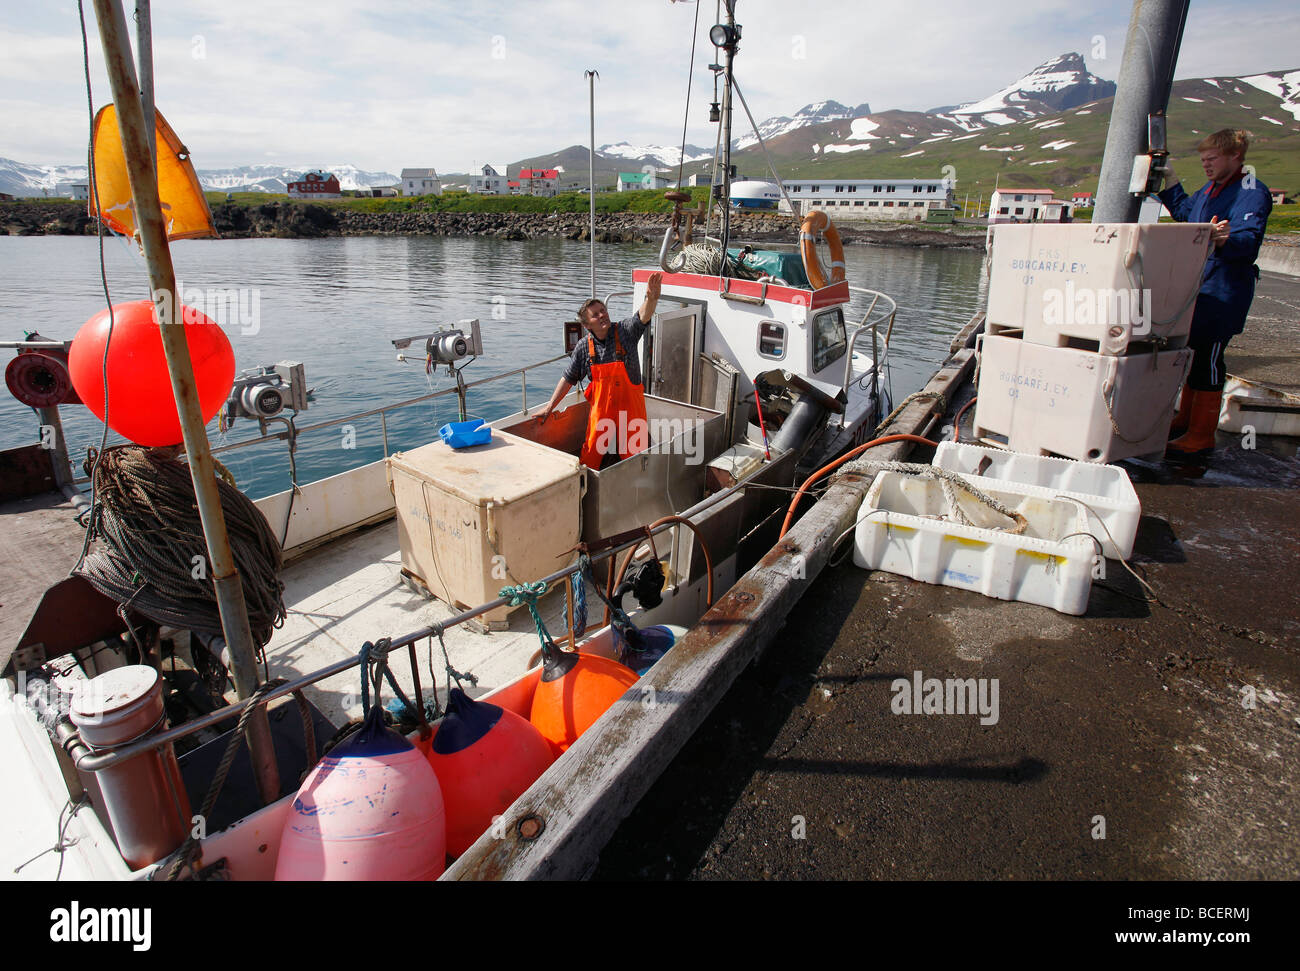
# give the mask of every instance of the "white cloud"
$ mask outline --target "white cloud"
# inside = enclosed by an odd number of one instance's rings
[[[433,165],[441,171],[467,170],[475,160],[524,158],[588,141],[586,68],[596,68],[597,140],[678,145],[695,4],[620,0],[537,0],[530,2],[427,0],[317,0],[309,5],[250,0],[171,0],[153,7],[158,103],[203,168],[271,159],[300,165],[344,159],[365,169],[396,171],[405,165]],[[784,0],[746,0],[738,6],[744,32],[735,68],[758,121],[831,97],[851,106],[869,100],[874,110],[923,109],[981,98],[1043,61],[1071,49],[1083,54],[1094,74],[1116,77],[1131,7],[1123,0],[1081,6],[1066,0],[1045,0],[1031,8],[1001,0],[971,6],[963,0],[936,0],[920,22],[908,6],[865,8],[848,0],[824,0],[805,29],[792,21]],[[0,102],[0,155],[38,164],[76,162],[85,151],[85,94],[75,5],[8,4],[0,13],[0,77],[10,95]],[[1262,0],[1247,19],[1227,0],[1210,0],[1191,9],[1177,76],[1240,75],[1293,67],[1300,16],[1280,0]],[[706,66],[716,53],[705,37],[715,5],[702,1],[687,141],[712,146],[716,129],[705,121],[713,83]],[[109,97],[93,18],[90,27],[92,75],[97,104]],[[860,56],[865,35],[898,41],[873,45],[869,61]],[[1105,59],[1092,52],[1096,35],[1106,39]],[[1017,26],[1013,37],[998,29],[1010,18]],[[737,133],[749,127],[738,112]],[[914,54],[923,41],[927,57]]]

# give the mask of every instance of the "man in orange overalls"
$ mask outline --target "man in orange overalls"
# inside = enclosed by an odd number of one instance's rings
[[[584,393],[590,405],[587,430],[580,458],[587,467],[597,469],[645,450],[649,445],[648,424],[637,347],[653,316],[660,294],[662,274],[657,272],[648,277],[645,299],[637,312],[615,325],[611,323],[605,303],[597,299],[588,300],[579,311],[579,319],[589,333],[575,348],[568,365],[544,411],[536,417],[544,423],[555,407],[583,377],[591,380]]]

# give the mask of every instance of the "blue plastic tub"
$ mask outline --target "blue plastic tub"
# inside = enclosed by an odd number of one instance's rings
[[[439,433],[442,440],[452,448],[462,448],[485,444],[491,442],[491,428],[483,424],[483,419],[476,419],[471,421],[447,423],[440,428]]]

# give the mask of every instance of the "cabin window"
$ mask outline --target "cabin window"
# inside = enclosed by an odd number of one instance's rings
[[[764,321],[760,323],[758,335],[758,351],[760,355],[771,358],[784,358],[786,350],[786,333],[784,324],[773,321]]]
[[[846,329],[842,309],[837,308],[820,314],[815,318],[813,326],[813,372],[817,373],[844,355],[847,345]]]

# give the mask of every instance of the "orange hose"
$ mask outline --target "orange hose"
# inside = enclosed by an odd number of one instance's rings
[[[954,422],[954,433],[953,442],[960,442],[960,423],[963,415],[977,400],[977,395],[971,398],[957,413]]]
[[[782,525],[778,540],[784,537],[788,530],[799,502],[811,485],[838,467],[871,447],[897,441],[908,441],[937,447],[937,443],[917,435],[907,434],[892,434],[875,439],[856,447],[812,474],[802,485],[792,500]]]

